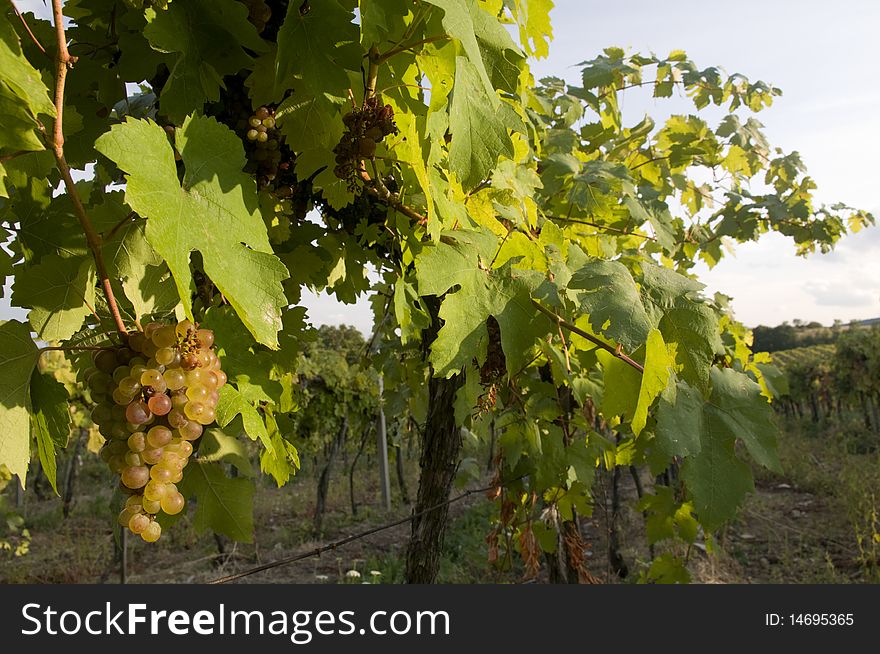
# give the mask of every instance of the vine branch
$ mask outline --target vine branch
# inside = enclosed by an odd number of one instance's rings
[[[593,227],[600,230],[621,234],[621,235],[632,236],[653,241],[657,239],[651,236],[617,228],[581,219],[570,218],[558,216],[551,216],[549,215],[545,218],[556,221],[575,224],[580,224]]]
[[[644,373],[644,367],[623,352],[619,346],[615,347],[609,344],[581,329],[566,320],[561,316],[544,306],[533,298],[531,302],[541,312],[553,320],[560,326],[586,339],[629,365],[641,373]]]
[[[55,88],[54,99],[56,114],[52,137],[52,147],[56,163],[78,220],[85,234],[87,243],[95,261],[96,269],[112,315],[118,331],[126,335],[127,330],[121,317],[101,250],[102,244],[101,238],[92,225],[74,182],[71,171],[64,154],[63,111],[65,84],[68,71],[77,60],[69,54],[63,19],[62,0],[52,0],[54,23],[57,43]]]
[[[43,55],[49,57],[48,53],[31,30],[25,18],[15,4],[14,0],[9,0],[13,10],[27,32],[33,42]]]

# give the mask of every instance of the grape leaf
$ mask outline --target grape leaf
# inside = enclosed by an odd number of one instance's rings
[[[588,314],[590,324],[595,331],[605,334],[621,345],[626,351],[631,352],[643,344],[654,326],[643,305],[636,285],[628,269],[621,262],[594,259],[585,263],[574,272],[567,288],[577,292],[581,310]]]
[[[761,465],[776,472],[781,472],[775,440],[776,428],[773,421],[773,410],[763,396],[760,385],[741,372],[728,368],[711,368],[712,394],[710,400],[713,411],[713,416],[724,429],[742,440],[752,457]]]
[[[486,321],[490,315],[497,320],[501,329],[501,342],[508,370],[512,375],[527,363],[537,338],[549,330],[549,321],[531,305],[531,292],[537,277],[523,271],[517,271],[508,263],[498,269],[489,268],[498,243],[491,233],[455,231],[447,234],[456,240],[451,244],[442,242],[426,247],[417,259],[417,275],[420,295],[442,295],[455,286],[461,286],[456,292],[446,294],[438,314],[444,323],[431,347],[431,360],[438,376],[452,376],[476,357],[480,363],[485,357],[488,335]]]
[[[682,457],[699,454],[701,446],[700,440],[703,429],[703,407],[705,400],[699,391],[684,382],[677,382],[673,379],[661,394],[656,416],[655,443],[658,453],[668,461],[673,457]]]
[[[733,439],[727,439],[710,434],[709,438],[703,438],[699,455],[685,459],[681,474],[689,492],[693,496],[695,509],[700,522],[707,531],[714,531],[734,516],[745,495],[754,489],[752,474],[749,465],[738,458],[735,453]]]
[[[514,0],[515,14],[519,29],[520,40],[530,56],[541,58],[549,55],[549,43],[553,36],[550,18],[550,11],[553,7],[553,3],[549,0]]]
[[[31,428],[36,441],[41,465],[54,491],[58,494],[56,478],[56,464],[55,447],[63,448],[67,446],[71,425],[71,416],[69,410],[69,397],[66,388],[50,375],[41,373],[35,369],[30,381],[30,392],[33,411],[31,418]]]
[[[253,542],[253,504],[254,482],[244,477],[230,478],[225,475],[221,464],[194,459],[184,470],[184,477],[178,485],[179,490],[187,498],[197,497],[193,527],[200,533],[208,529],[240,542]]]
[[[499,101],[494,90],[490,96],[479,82],[479,78],[473,65],[467,58],[458,56],[456,60],[456,78],[452,93],[449,128],[452,136],[449,154],[449,167],[459,178],[465,190],[470,190],[482,181],[495,166],[499,156],[514,157],[513,145],[507,130],[517,129],[518,125],[507,105]]]
[[[5,464],[11,473],[17,475],[24,487],[30,453],[30,443],[29,414],[31,410],[30,389],[31,376],[38,358],[38,350],[30,335],[30,328],[27,324],[16,321],[0,322],[0,463]]]
[[[335,0],[324,0],[311,6],[307,12],[300,11],[300,3],[292,2],[288,5],[286,17],[278,33],[278,52],[275,64],[275,77],[276,89],[287,88],[296,79],[295,87],[306,95],[316,97],[324,93],[344,97],[345,91],[349,86],[349,79],[345,70],[358,71],[360,67],[362,53],[359,46],[359,34],[357,26],[353,22],[354,14]]]
[[[772,411],[762,395],[760,386],[738,370],[713,368],[711,372],[712,391],[709,400],[703,400],[699,392],[683,382],[670,386],[664,391],[657,413],[657,445],[666,455],[686,456],[682,475],[692,496],[701,523],[709,530],[714,530],[733,516],[744,495],[754,487],[750,467],[737,457],[734,447],[738,438],[756,461],[771,470],[780,471],[774,436],[776,431],[772,419]]]
[[[466,61],[470,62],[470,73],[473,77],[472,82],[488,100],[491,107],[497,107],[498,101],[489,74],[483,61],[482,54],[477,38],[474,14],[483,11],[475,0],[427,0],[427,3],[435,6],[443,10],[442,24],[447,34],[460,42],[462,49],[466,55]],[[460,68],[457,64],[457,75],[460,75]]]
[[[281,311],[287,304],[281,282],[290,275],[279,259],[272,254],[264,223],[258,211],[258,201],[253,178],[241,172],[245,162],[242,143],[236,135],[212,118],[194,117],[187,119],[177,135],[177,142],[186,170],[182,188],[178,181],[174,155],[163,130],[152,121],[127,119],[125,123],[115,126],[96,142],[97,149],[113,160],[127,173],[126,201],[137,213],[147,218],[146,236],[152,246],[166,262],[174,277],[186,314],[192,317],[189,255],[192,250],[201,251],[205,272],[235,309],[245,325],[258,341],[270,347],[277,347],[277,333],[281,326]]]
[[[647,423],[648,412],[655,399],[666,387],[671,374],[671,369],[674,362],[670,355],[660,332],[656,329],[652,329],[647,339],[645,360],[637,406],[631,421],[631,427],[636,436],[640,433]]]
[[[2,74],[0,81],[11,89],[20,99],[24,101],[34,114],[41,113],[54,116],[55,110],[47,88],[43,82],[39,72],[32,67],[23,53],[19,39],[5,12],[0,17],[0,70]]]
[[[282,423],[286,420],[284,415],[278,416],[278,421],[272,412],[266,411],[266,425],[273,448],[266,448],[260,454],[260,465],[262,471],[271,475],[275,480],[278,488],[286,484],[299,466],[298,452],[292,444],[283,438],[279,425],[279,419]]]
[[[93,259],[87,256],[73,257],[62,257],[55,254],[50,254],[43,257],[37,265],[27,267],[17,276],[13,289],[12,301],[17,306],[30,308],[29,321],[39,337],[47,341],[67,339],[78,331],[95,300],[95,276]]]
[[[199,460],[209,462],[227,463],[236,467],[241,474],[250,477],[254,477],[254,470],[247,453],[240,440],[224,433],[219,429],[214,428],[206,430],[201,439],[199,446]]]
[[[168,79],[162,88],[160,102],[161,112],[178,120],[196,110],[200,110],[206,101],[219,100],[223,76],[233,74],[250,65],[252,60],[245,48],[256,53],[265,52],[266,46],[251,23],[247,20],[248,10],[243,4],[229,0],[189,0],[185,2],[171,3],[166,10],[156,12],[143,32],[155,50],[166,53],[174,53]]]
[[[243,395],[228,383],[220,391],[220,397],[215,411],[217,424],[222,428],[228,426],[240,414],[245,433],[253,440],[260,440],[266,450],[271,451],[273,456],[281,459],[285,453],[277,451],[276,445],[270,437],[268,430],[256,408],[248,402]]]

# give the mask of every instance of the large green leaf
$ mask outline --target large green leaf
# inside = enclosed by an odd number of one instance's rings
[[[683,476],[701,523],[709,530],[714,530],[733,517],[745,494],[753,488],[752,474],[748,465],[737,457],[735,450],[736,440],[742,441],[754,459],[762,465],[776,471],[780,470],[775,443],[776,429],[772,419],[772,411],[761,393],[760,386],[743,373],[730,369],[712,368],[711,375],[712,390],[709,400],[704,400],[699,392],[682,382],[670,386],[664,391],[657,413],[657,446],[666,456],[684,456]]]
[[[449,167],[459,178],[464,188],[469,191],[487,177],[496,164],[500,156],[511,158],[513,154],[513,146],[508,130],[517,129],[518,125],[511,109],[497,98],[493,89],[490,96],[481,84],[476,70],[469,59],[458,56],[456,60],[456,77],[452,93],[449,128],[452,138],[449,154]]]
[[[35,369],[30,382],[30,390],[33,413],[31,417],[31,427],[37,444],[40,461],[44,473],[57,494],[55,447],[62,449],[67,446],[71,425],[71,417],[69,409],[69,397],[65,386],[49,375],[41,373]]]
[[[187,498],[196,497],[196,509],[193,524],[197,532],[202,532],[208,529],[240,542],[253,542],[253,504],[254,484],[252,480],[241,477],[233,478],[227,477],[221,464],[194,459],[185,469],[183,478],[178,485],[179,490]]]
[[[281,313],[287,302],[280,282],[289,276],[285,267],[272,253],[263,220],[260,216],[253,178],[241,172],[245,162],[242,144],[235,134],[212,118],[196,117],[187,119],[176,139],[186,170],[182,187],[178,180],[173,152],[162,129],[152,121],[131,119],[114,127],[96,142],[97,149],[116,162],[127,174],[126,200],[137,213],[147,218],[146,237],[157,253],[164,258],[175,279],[180,297],[187,314],[191,316],[190,253],[197,249],[202,255],[205,272],[235,309],[242,321],[258,341],[270,347],[277,347],[277,333],[281,326]]]
[[[286,88],[292,85],[304,95],[315,97],[325,93],[343,97],[350,83],[346,70],[360,70],[361,58],[358,27],[354,24],[354,14],[335,0],[323,0],[311,5],[307,11],[301,11],[301,3],[289,2],[286,16],[278,34],[278,51],[275,66],[275,78],[276,88]]]
[[[594,330],[605,334],[621,345],[628,352],[632,352],[646,342],[649,332],[654,326],[643,305],[637,287],[629,270],[621,262],[593,259],[584,264],[574,272],[568,284],[569,289],[576,292],[581,311],[588,314],[590,323]]]
[[[442,295],[457,285],[460,289],[445,296],[439,314],[444,323],[431,347],[431,361],[438,376],[451,376],[475,358],[484,361],[489,336],[485,321],[492,315],[500,325],[501,342],[509,372],[514,373],[526,364],[538,337],[550,330],[549,321],[531,305],[531,291],[535,283],[535,276],[513,269],[509,263],[495,270],[490,267],[497,246],[495,237],[488,233],[458,231],[449,235],[456,240],[451,243],[441,242],[425,248],[416,262],[420,295]]]
[[[171,3],[166,10],[157,12],[143,32],[155,50],[166,53],[173,53],[168,79],[162,87],[160,106],[163,114],[182,120],[184,116],[200,109],[206,101],[219,100],[223,76],[233,74],[250,65],[252,60],[245,48],[256,53],[264,51],[266,46],[249,20],[247,6],[233,0],[188,0],[184,2]]]
[[[38,357],[38,350],[30,335],[30,329],[27,324],[16,321],[7,321],[0,324],[0,463],[5,464],[11,473],[18,475],[24,485],[30,454],[30,412],[31,408],[30,391],[31,376]]]
[[[17,277],[13,289],[12,301],[17,306],[30,308],[29,321],[39,337],[47,341],[67,339],[78,331],[95,302],[95,280],[94,261],[90,256],[62,257],[55,254],[50,254],[43,257],[37,265],[25,268]]]

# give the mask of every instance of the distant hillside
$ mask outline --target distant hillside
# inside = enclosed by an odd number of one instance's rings
[[[816,321],[808,323],[798,320],[773,327],[761,325],[753,329],[753,350],[757,352],[775,352],[810,346],[834,343],[841,332],[853,328],[868,328],[880,326],[880,317],[861,321],[854,321],[848,324],[838,323],[830,327],[824,326]]]

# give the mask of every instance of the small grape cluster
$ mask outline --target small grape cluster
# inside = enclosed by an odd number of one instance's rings
[[[255,147],[252,157],[259,167],[265,169],[265,175],[270,181],[274,178],[281,160],[280,141],[280,135],[276,128],[276,120],[274,116],[274,110],[265,106],[261,106],[248,118],[247,125],[246,139],[254,143]]]
[[[161,528],[155,517],[160,511],[170,515],[178,514],[184,507],[184,499],[175,484],[180,481],[193,449],[192,442],[200,437],[205,426],[213,422],[220,389],[228,380],[213,349],[214,335],[212,331],[199,328],[187,319],[176,324],[148,323],[143,331],[131,334],[121,346],[99,350],[93,358],[94,367],[87,372],[87,383],[97,404],[90,415],[106,440],[100,455],[113,472],[120,475],[121,488],[130,495],[119,515],[119,523],[148,542],[155,542],[161,536]]]
[[[394,111],[390,105],[383,105],[377,95],[366,99],[363,106],[346,114],[343,119],[346,129],[334,150],[336,165],[334,173],[338,178],[346,180],[350,191],[357,192],[357,171],[360,160],[374,157],[377,144],[383,141],[386,136],[399,133],[394,120]]]

